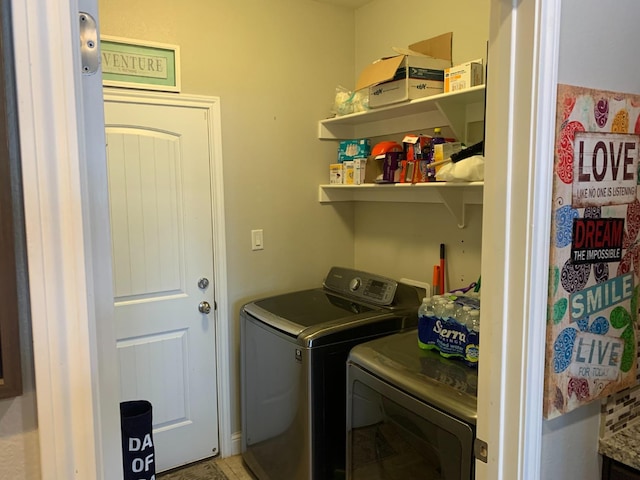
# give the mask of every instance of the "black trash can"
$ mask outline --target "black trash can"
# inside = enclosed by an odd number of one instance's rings
[[[147,400],[124,401],[120,405],[123,464],[124,480],[151,480],[155,478],[155,453],[152,432],[152,404]]]

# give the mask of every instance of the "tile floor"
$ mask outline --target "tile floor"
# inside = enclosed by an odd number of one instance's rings
[[[230,480],[255,480],[255,478],[244,464],[240,455],[233,456],[216,460],[216,464]]]
[[[240,455],[233,456],[221,459],[217,458],[211,458],[203,460],[178,468],[160,473],[157,476],[158,480],[256,480],[249,470],[244,464]]]

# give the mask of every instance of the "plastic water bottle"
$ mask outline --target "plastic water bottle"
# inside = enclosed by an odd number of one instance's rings
[[[428,297],[424,297],[421,305],[418,310],[418,345],[421,349],[430,350],[436,348],[434,337],[433,328],[435,323],[434,304],[433,299]]]
[[[424,319],[434,316],[433,307],[431,299],[427,297],[424,297],[421,306],[419,307],[418,314],[418,319]]]
[[[468,319],[468,323],[469,323],[468,327],[471,331],[478,332],[479,332],[480,326],[480,311],[478,310],[472,310],[469,312]]]
[[[458,312],[457,310],[456,320],[461,324],[466,326],[470,329],[469,318],[469,314],[471,310],[471,307],[464,305],[466,306],[459,307]]]
[[[445,307],[447,304],[447,300],[443,298],[441,298],[437,300],[437,302],[433,305],[434,311],[434,315],[437,317],[441,318],[445,318]]]
[[[454,302],[447,302],[444,306],[442,318],[447,319],[455,319],[455,307],[453,303]]]

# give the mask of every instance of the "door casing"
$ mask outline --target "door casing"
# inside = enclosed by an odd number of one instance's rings
[[[220,99],[216,97],[134,91],[112,88],[104,88],[104,100],[134,103],[143,99],[145,103],[181,106],[191,106],[207,110],[209,119],[210,157],[210,170],[211,174],[213,227],[214,283],[216,290],[215,299],[217,307],[213,313],[216,331],[218,404],[220,437],[220,452],[223,457],[235,453],[233,449],[230,416],[230,373],[229,366],[230,348],[230,322],[226,278],[227,278],[223,174],[221,136]]]

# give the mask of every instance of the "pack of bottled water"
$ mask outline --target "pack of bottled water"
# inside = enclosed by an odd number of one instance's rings
[[[424,298],[418,312],[418,343],[420,348],[428,350],[436,348],[443,357],[452,357],[460,359],[470,366],[477,366],[479,353],[480,303],[479,293],[470,292],[465,295],[450,294],[438,295]]]

